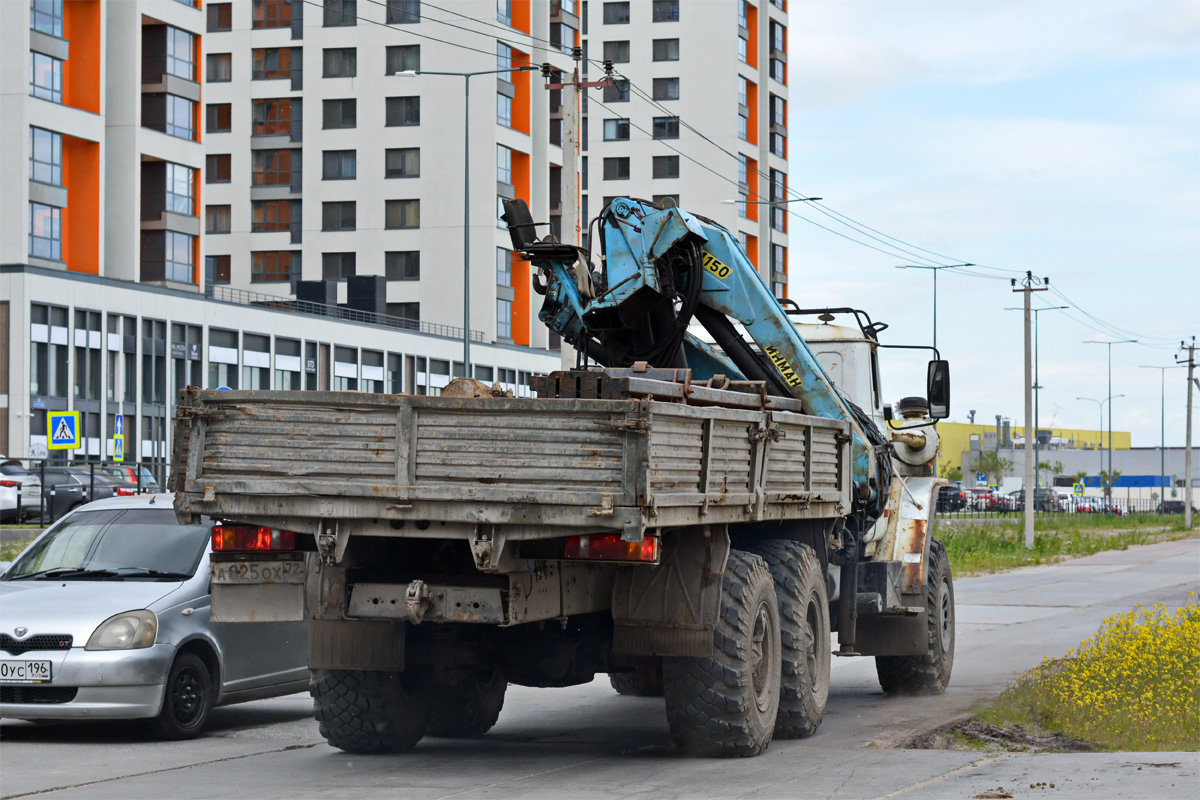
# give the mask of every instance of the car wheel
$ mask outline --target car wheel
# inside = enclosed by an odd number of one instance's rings
[[[149,723],[153,732],[161,738],[175,740],[193,738],[199,735],[206,724],[214,702],[212,679],[207,667],[199,657],[192,653],[181,653],[175,660],[168,674],[161,712]]]

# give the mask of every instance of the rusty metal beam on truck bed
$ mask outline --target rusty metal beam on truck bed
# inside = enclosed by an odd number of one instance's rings
[[[640,363],[631,368],[600,368],[554,372],[547,376],[536,376],[531,379],[531,386],[540,398],[603,399],[621,400],[647,398],[696,406],[711,406],[757,410],[779,410],[803,413],[803,404],[797,399],[768,395],[762,381],[732,381],[720,375],[701,382],[692,379],[691,369],[653,368]]]

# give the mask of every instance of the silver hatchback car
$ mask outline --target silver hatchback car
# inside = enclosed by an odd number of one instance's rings
[[[156,494],[96,501],[71,512],[29,545],[0,579],[0,717],[30,720],[101,720],[146,718],[157,735],[174,739],[195,737],[202,730],[214,706],[305,691],[308,684],[306,623],[215,623],[210,620],[209,556],[212,520],[193,526],[179,525],[173,511],[171,494]]]

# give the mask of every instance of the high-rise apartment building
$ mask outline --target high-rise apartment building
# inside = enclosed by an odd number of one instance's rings
[[[621,0],[591,0],[583,4],[583,26],[589,80],[603,77],[597,62],[612,61],[615,72],[629,79],[630,85],[588,90],[584,107],[584,148],[583,217],[594,216],[614,197],[631,195],[656,201],[671,198],[684,209],[710,217],[736,233],[748,255],[778,296],[787,297],[788,206],[767,204],[787,198],[787,0]]]
[[[550,345],[547,329],[537,321],[528,262],[514,260],[508,233],[498,218],[501,197],[525,199],[537,221],[548,221],[562,163],[561,146],[551,142],[550,102],[537,64],[568,65],[567,51],[578,43],[578,23],[570,3],[541,0],[463,0],[435,3],[406,0],[326,0],[322,3],[255,0],[248,2],[206,2],[204,113],[206,163],[204,197],[207,267],[215,296],[246,290],[284,296],[305,296],[310,281],[336,282],[338,302],[416,322],[458,327],[463,324],[464,212],[470,213],[470,301],[472,324],[489,341],[539,347]]]

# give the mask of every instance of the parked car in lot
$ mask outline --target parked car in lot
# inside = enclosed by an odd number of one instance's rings
[[[1181,500],[1166,500],[1159,503],[1156,509],[1156,514],[1184,514],[1185,510],[1185,501]],[[1193,505],[1193,514],[1200,514],[1200,510],[1197,510]]]
[[[202,731],[214,706],[297,692],[308,687],[306,623],[215,623],[210,620],[209,561],[214,522],[204,517],[200,525],[181,526],[175,518],[170,494],[102,499],[71,512],[30,544],[0,579],[0,717],[33,720],[147,719],[153,731],[164,738],[192,738]]]
[[[118,482],[131,484],[140,488],[141,493],[153,493],[159,490],[158,484],[152,473],[145,466],[117,464],[106,464],[97,467],[98,471]]]
[[[964,510],[967,506],[967,497],[964,491],[959,484],[954,483],[939,488],[936,506],[936,511],[944,513]]]
[[[974,511],[984,511],[991,510],[996,504],[997,493],[989,487],[977,487],[966,490],[968,499],[969,508]]]
[[[21,518],[38,512],[41,493],[41,482],[39,476],[26,470],[19,461],[0,456],[0,522],[19,522]],[[21,502],[18,510],[18,497]]]
[[[1063,507],[1059,495],[1049,488],[1036,488],[1034,492],[1035,511],[1047,512],[1062,511]],[[1025,495],[1025,489],[1019,489],[1008,494],[1011,506],[1009,510],[1024,511]]]
[[[115,478],[99,469],[90,469],[86,467],[71,467],[70,471],[83,487],[85,497],[87,502],[117,496],[133,496],[137,494],[137,486],[133,483]],[[94,486],[94,497],[92,492]]]

